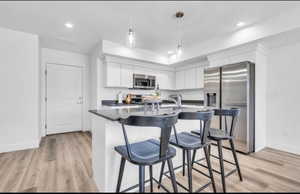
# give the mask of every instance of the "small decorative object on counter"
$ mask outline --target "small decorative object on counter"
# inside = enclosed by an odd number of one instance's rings
[[[117,95],[118,104],[122,104],[123,102],[123,98],[121,90]]]
[[[125,103],[127,104],[131,104],[131,94],[128,94],[126,97]]]
[[[155,92],[156,96],[160,96],[161,95],[159,87],[159,84],[157,84],[157,86],[155,90]]]

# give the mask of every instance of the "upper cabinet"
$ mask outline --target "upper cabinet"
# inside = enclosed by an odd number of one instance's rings
[[[196,88],[196,73],[195,68],[190,68],[192,69],[188,69],[184,71],[185,83],[185,87],[183,88],[187,89],[191,89]]]
[[[116,63],[108,62],[110,63],[106,63],[106,86],[109,87],[120,87],[121,85],[121,65]]]
[[[156,80],[157,84],[159,84],[160,89],[167,90],[174,90],[175,88],[174,79],[175,81],[175,72],[171,71],[163,71],[157,70],[156,74],[155,72]]]
[[[204,67],[200,66],[195,66],[197,67],[192,67],[181,70],[177,70],[176,73],[176,90],[195,89],[200,89],[204,87]]]
[[[175,75],[176,83],[175,81],[176,85],[176,90],[180,90],[185,89],[185,72],[183,71],[176,71],[176,77]]]
[[[121,68],[121,86],[124,87],[129,88],[133,87],[133,66],[129,65],[122,64],[120,68]]]
[[[106,64],[106,87],[121,87],[128,88],[133,86],[133,67],[130,65],[123,65],[116,63],[110,62]]]
[[[196,86],[194,87],[199,88],[204,88],[204,67],[197,67],[195,73],[196,71]]]
[[[204,87],[204,67],[200,65],[192,65],[186,66],[176,70],[171,67],[153,67],[153,64],[149,64],[149,68],[146,64],[141,65],[136,62],[132,62],[124,61],[124,63],[122,59],[109,58],[106,63],[106,69],[105,73],[106,81],[106,87],[127,88],[133,88],[133,74],[142,74],[156,76],[156,82],[162,90],[177,90],[196,89],[200,89]]]

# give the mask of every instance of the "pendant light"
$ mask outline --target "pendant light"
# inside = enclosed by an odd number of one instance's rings
[[[176,53],[177,57],[175,58],[180,58],[181,55],[183,51],[182,44],[182,24],[183,20],[184,12],[179,11],[175,14],[178,24],[178,40],[179,38],[176,50]]]
[[[134,31],[132,27],[130,27],[128,31],[128,44],[130,48],[133,48],[135,45],[135,35]]]
[[[127,43],[128,47],[132,48],[135,47],[135,39],[136,41],[135,32],[133,26],[134,26],[133,24],[133,20],[132,16],[129,16],[129,27],[127,35]]]

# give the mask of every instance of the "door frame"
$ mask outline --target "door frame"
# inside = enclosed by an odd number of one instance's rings
[[[84,105],[86,101],[85,96],[87,96],[83,93],[85,93],[84,76],[84,66],[72,65],[67,64],[63,64],[47,62],[45,63],[44,78],[44,99],[42,99],[42,102],[44,102],[44,134],[42,134],[42,136],[51,135],[51,132],[49,135],[47,132],[47,110],[48,112],[47,105],[47,86],[48,78],[47,80],[48,69],[48,65],[69,66],[69,67],[80,68],[81,70],[81,82],[82,100],[83,102],[81,106],[81,131],[85,130],[84,129]]]

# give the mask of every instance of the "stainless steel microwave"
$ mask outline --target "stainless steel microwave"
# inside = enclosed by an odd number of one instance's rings
[[[137,74],[133,74],[133,88],[136,89],[155,89],[156,83],[156,77],[151,75]]]

